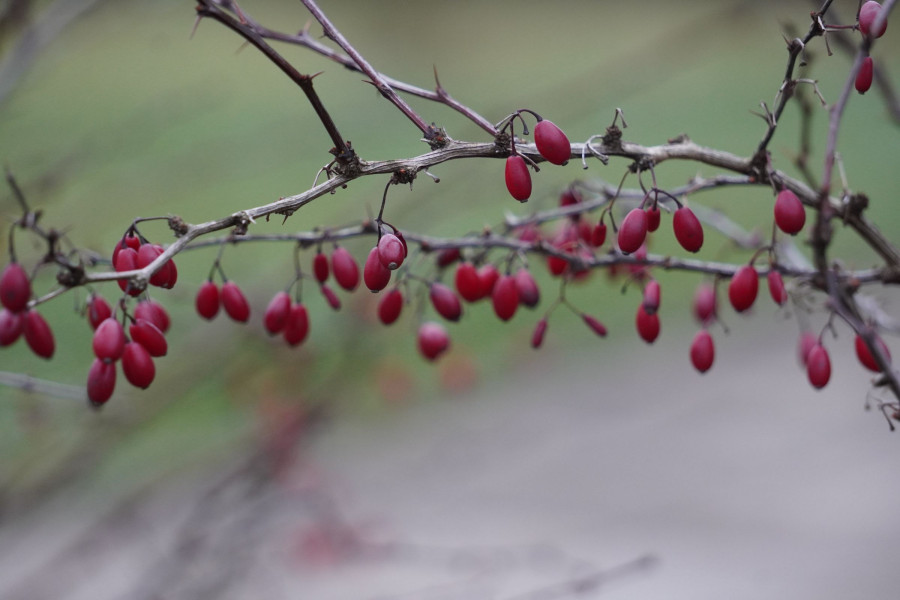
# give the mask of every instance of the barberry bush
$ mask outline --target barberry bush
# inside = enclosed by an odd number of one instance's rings
[[[102,113],[84,116],[85,128],[55,141],[68,149],[58,163],[38,166],[42,150],[32,141],[17,145],[14,117],[4,127],[6,250],[0,282],[0,341],[4,355],[29,353],[56,362],[62,353],[81,361],[81,390],[95,408],[113,401],[121,388],[152,389],[164,378],[169,347],[224,339],[217,329],[243,327],[306,356],[338,351],[328,333],[347,328],[349,341],[379,327],[391,328],[378,344],[404,345],[437,365],[457,351],[479,358],[478,344],[454,348],[469,323],[488,337],[514,337],[522,348],[542,349],[558,335],[604,336],[623,329],[635,343],[654,344],[670,323],[694,318],[695,331],[681,334],[686,378],[695,378],[731,358],[715,348],[738,320],[783,318],[796,329],[796,347],[777,348],[814,390],[828,387],[835,348],[850,348],[872,380],[859,396],[890,420],[900,416],[900,382],[891,358],[892,310],[877,299],[882,289],[900,284],[900,259],[891,197],[896,129],[900,111],[889,79],[891,29],[885,27],[894,2],[824,2],[811,12],[802,2],[762,6],[790,25],[774,31],[753,62],[723,69],[684,99],[671,97],[666,73],[630,64],[654,53],[610,61],[617,67],[596,77],[589,57],[608,46],[581,39],[557,71],[529,71],[527,59],[510,46],[483,57],[509,67],[509,80],[489,81],[438,64],[425,75],[402,54],[381,55],[369,47],[381,33],[334,19],[314,1],[303,0],[308,13],[289,25],[258,7],[222,0],[204,0],[180,7],[192,36],[183,71],[156,74],[151,52],[123,64],[154,77],[178,77],[184,89],[206,88],[203,103],[146,101],[122,90],[128,124],[153,119],[177,123],[178,140],[143,138],[164,147],[168,161],[153,177],[141,171],[141,156],[121,157],[106,169],[121,193],[101,211],[76,188],[82,147],[116,145],[130,130],[106,126]],[[264,95],[273,112],[264,129],[253,128],[230,93]],[[192,143],[193,131],[208,135],[206,117],[217,110],[228,114],[219,152]],[[54,98],[44,98],[41,127],[55,127]],[[610,10],[609,23],[637,26],[634,14]],[[542,36],[537,23],[528,41],[538,46],[567,42]],[[168,177],[185,182],[177,198],[169,198]],[[34,388],[35,380],[9,375],[5,383]],[[572,114],[570,95],[582,96],[582,114]],[[470,100],[456,80],[476,80]],[[685,18],[703,19],[705,9],[684,8]],[[286,156],[296,156],[296,168],[274,168]],[[721,58],[697,52],[684,64]],[[94,240],[81,234],[82,223],[97,233]],[[90,335],[74,334],[77,321]],[[436,22],[434,35],[450,26]]]

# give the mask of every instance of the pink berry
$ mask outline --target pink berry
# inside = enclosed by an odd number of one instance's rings
[[[752,265],[745,265],[740,267],[732,278],[729,284],[728,291],[729,299],[734,309],[738,312],[744,312],[752,306],[757,296],[758,290],[758,274]]]
[[[786,291],[782,276],[778,271],[771,269],[767,275],[768,288],[773,301],[780,306],[782,306],[788,301],[788,295]]]
[[[512,155],[507,158],[505,169],[505,179],[507,188],[512,197],[521,202],[527,201],[530,196],[532,188],[531,177],[524,159],[519,155]]]
[[[640,336],[646,343],[651,344],[657,339],[661,328],[659,316],[655,311],[651,313],[647,311],[644,304],[639,305],[635,320],[636,328]]]
[[[284,326],[283,333],[286,343],[290,346],[294,346],[298,345],[304,341],[308,335],[310,326],[309,321],[308,312],[305,306],[301,303],[295,303],[291,307]]]
[[[458,321],[462,313],[462,308],[459,299],[451,289],[442,283],[436,282],[431,284],[430,289],[430,297],[432,304],[437,312],[446,319],[453,321]]]
[[[873,59],[868,56],[863,59],[855,81],[855,89],[861,94],[865,94],[871,87],[874,75],[874,66]]]
[[[782,189],[777,195],[774,207],[774,214],[775,222],[779,229],[788,234],[793,235],[801,231],[805,223],[806,216],[803,204],[794,192],[787,189]]]
[[[798,357],[802,365],[806,366],[808,362],[809,353],[819,342],[818,337],[813,333],[809,331],[805,331],[800,336],[798,342]]]
[[[166,356],[168,347],[166,339],[163,333],[156,325],[149,321],[138,317],[129,327],[129,333],[133,341],[143,346],[152,357]]]
[[[855,348],[858,359],[863,366],[869,370],[877,373],[882,371],[870,350],[861,336],[857,335],[855,339]],[[880,337],[876,336],[875,340],[885,358],[890,362],[891,358],[890,350]]]
[[[112,309],[108,302],[101,296],[93,291],[87,300],[87,314],[89,323],[92,329],[96,330],[100,323],[112,316]]]
[[[542,345],[548,325],[548,320],[544,318],[537,323],[532,335],[531,344],[533,348],[538,348]]]
[[[313,270],[316,280],[321,284],[326,282],[330,273],[330,268],[327,256],[319,250],[315,255],[313,261]]]
[[[626,254],[630,254],[637,251],[644,242],[647,234],[647,216],[644,210],[638,208],[634,208],[628,213],[620,225],[617,238],[619,247],[622,252]]]
[[[557,165],[564,165],[569,159],[571,152],[570,144],[568,139],[561,129],[551,122],[545,119],[540,121],[535,125],[534,132],[534,139],[538,152],[546,159],[550,162]]]
[[[26,341],[31,350],[38,356],[49,360],[53,356],[55,349],[55,341],[51,330],[48,324],[41,314],[32,309],[25,312],[23,319],[23,330]]]
[[[704,373],[710,369],[714,361],[715,351],[712,337],[707,330],[703,329],[696,334],[692,342],[690,349],[690,358],[693,365],[700,373]]]
[[[345,247],[337,246],[332,254],[331,261],[332,270],[336,281],[342,288],[348,291],[354,291],[359,284],[359,269],[357,264],[351,253]]]
[[[592,316],[587,314],[582,314],[581,316],[586,325],[597,335],[604,338],[607,334],[607,329],[599,320]]]
[[[404,301],[402,293],[399,289],[394,288],[382,296],[378,305],[378,317],[384,325],[389,325],[395,322],[399,317],[403,307]]]
[[[98,358],[93,361],[89,371],[87,381],[87,395],[89,400],[93,406],[98,407],[106,403],[112,395],[115,387],[116,377],[116,370],[115,363],[107,363]]]
[[[321,284],[320,289],[327,302],[332,309],[338,311],[341,307],[341,302],[336,293],[326,284]]]
[[[115,362],[121,357],[127,340],[121,323],[112,316],[103,321],[97,328],[94,333],[92,341],[93,352],[97,358],[107,362]]]
[[[4,270],[0,278],[0,304],[10,311],[15,313],[24,311],[27,305],[32,293],[30,281],[23,267],[18,262],[11,262]]]
[[[367,288],[373,292],[378,292],[384,289],[389,284],[392,272],[383,262],[380,257],[379,247],[377,246],[372,248],[364,264],[363,275],[364,282]]]
[[[887,20],[884,21],[882,25],[877,31],[873,32],[871,28],[883,8],[878,2],[870,0],[864,3],[860,9],[859,16],[859,27],[862,34],[867,35],[873,34],[875,38],[881,37],[885,33],[887,26]]]
[[[513,317],[519,305],[519,292],[515,276],[511,275],[502,275],[498,280],[493,289],[492,294],[492,302],[495,313],[501,320],[507,321]]]
[[[518,289],[519,301],[528,308],[533,308],[540,302],[540,291],[535,280],[528,269],[523,267],[519,269],[515,275],[516,285]]]
[[[202,284],[197,293],[195,300],[195,307],[198,314],[203,318],[207,320],[211,320],[218,314],[221,304],[219,288],[213,281],[209,280]]]
[[[146,389],[152,382],[155,376],[155,366],[149,352],[140,344],[132,341],[126,344],[122,356],[122,364],[123,372],[127,380],[134,386],[139,388]]]
[[[830,359],[826,349],[822,345],[817,343],[810,349],[806,363],[808,379],[814,388],[819,389],[823,388],[828,383],[831,373],[831,368]]]
[[[164,333],[168,331],[171,321],[167,311],[158,303],[152,300],[145,300],[138,302],[134,312],[135,318],[141,318],[151,322]]]
[[[271,300],[264,314],[263,320],[264,326],[267,332],[272,335],[280,333],[284,328],[291,309],[291,298],[288,292],[284,291],[279,291]]]
[[[397,269],[403,262],[406,256],[406,248],[400,238],[393,234],[383,234],[377,245],[378,257],[383,265],[388,269],[393,270]]]
[[[682,206],[675,211],[673,218],[673,228],[676,239],[683,248],[688,251],[694,253],[698,252],[703,245],[704,237],[702,226],[699,220],[689,207]]]
[[[238,322],[245,322],[249,320],[250,312],[250,306],[245,296],[239,286],[232,281],[228,281],[223,284],[221,291],[221,299],[223,307],[230,318]]]
[[[24,321],[22,317],[22,313],[14,313],[5,308],[0,310],[0,347],[6,347],[16,342],[22,333],[24,325]]]
[[[701,324],[707,324],[715,319],[717,303],[715,290],[712,285],[705,283],[701,283],[698,287],[694,295],[693,308],[694,315]]]
[[[652,279],[646,283],[644,288],[642,305],[645,312],[650,315],[655,314],[659,307],[660,303],[661,290],[659,284],[656,280]]]
[[[450,340],[445,328],[440,324],[433,322],[427,322],[420,325],[417,335],[417,341],[419,350],[424,357],[430,361],[434,361],[449,348]]]

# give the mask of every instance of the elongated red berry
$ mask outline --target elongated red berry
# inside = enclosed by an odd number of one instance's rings
[[[592,230],[591,241],[590,243],[592,247],[598,248],[603,245],[606,239],[607,233],[607,226],[603,222],[599,222]]]
[[[139,247],[137,259],[137,268],[142,269],[148,266],[160,256],[164,251],[163,247],[157,244],[146,243]],[[174,282],[169,282],[173,274],[172,268],[174,264],[170,259],[151,276],[149,282],[151,285],[169,288],[173,287]]]
[[[377,245],[378,257],[383,265],[388,269],[393,270],[397,269],[403,262],[406,256],[406,248],[402,241],[395,234],[383,234]]]
[[[877,362],[874,356],[870,351],[865,341],[861,336],[857,335],[855,339],[855,349],[859,361],[863,366],[869,370],[877,373],[882,371]],[[890,350],[880,337],[876,336],[875,341],[885,358],[890,362],[891,358]]]
[[[123,272],[137,269],[138,252],[129,247],[120,250],[114,263],[114,267],[117,272]],[[130,285],[130,280],[126,279],[119,279],[117,282],[121,290],[126,292],[132,296],[138,296],[143,291]]]
[[[830,378],[831,372],[830,358],[827,351],[821,344],[817,344],[810,349],[806,363],[808,379],[814,388],[820,389],[826,386]]]
[[[313,270],[316,280],[321,284],[326,282],[330,273],[330,268],[328,258],[325,254],[319,251],[314,255],[313,264]]]
[[[714,361],[715,354],[714,345],[712,337],[707,330],[703,329],[696,334],[692,342],[690,349],[690,358],[693,365],[700,373],[704,373],[710,369]]]
[[[788,299],[788,295],[781,274],[772,268],[767,275],[768,288],[773,301],[780,306],[784,305]]]
[[[271,300],[264,314],[263,321],[265,329],[271,336],[279,333],[284,329],[292,304],[290,295],[285,291],[279,291]]]
[[[455,286],[457,291],[463,299],[469,302],[474,302],[480,299],[484,296],[483,292],[482,281],[475,266],[469,262],[460,262],[457,267],[455,274]]]
[[[457,248],[448,248],[438,251],[436,263],[439,268],[444,268],[459,260],[461,256],[460,250]]]
[[[540,302],[540,290],[535,280],[527,268],[522,267],[515,274],[516,285],[518,289],[519,300],[521,304],[529,308],[533,308]]]
[[[644,242],[647,234],[647,216],[644,210],[637,208],[633,208],[625,217],[620,225],[617,239],[620,250],[627,255],[637,251]]]
[[[519,155],[512,155],[507,158],[505,169],[505,180],[507,188],[512,197],[521,202],[527,201],[530,196],[532,189],[531,177],[525,160]]]
[[[142,345],[132,341],[126,344],[122,356],[122,364],[123,372],[127,380],[134,386],[139,388],[146,389],[152,382],[155,377],[155,366],[149,353]]]
[[[52,331],[43,316],[35,310],[32,309],[25,312],[23,318],[23,330],[26,341],[31,350],[38,356],[49,360],[53,356],[55,349],[55,341]]]
[[[213,281],[209,280],[202,284],[197,293],[195,300],[195,307],[198,314],[203,318],[207,320],[211,320],[218,314],[221,304],[219,288]]]
[[[167,341],[162,331],[154,324],[150,321],[138,317],[129,327],[129,333],[133,341],[143,346],[153,358],[167,355]]]
[[[0,347],[6,347],[16,342],[22,333],[24,325],[24,321],[22,313],[14,313],[3,307],[0,311]]]
[[[108,363],[96,358],[90,367],[87,380],[87,396],[92,405],[99,407],[106,403],[112,395],[115,387],[116,377],[116,368],[115,363]]]
[[[378,292],[384,289],[389,284],[392,272],[381,260],[378,246],[372,248],[364,264],[363,277],[366,287],[373,292]]]
[[[540,121],[535,125],[534,132],[534,139],[538,152],[546,159],[550,162],[557,165],[563,165],[569,160],[571,152],[570,144],[567,137],[561,129],[549,120],[544,119]]]
[[[715,319],[716,315],[717,301],[714,287],[707,283],[701,283],[695,292],[693,304],[693,313],[697,320],[702,324],[707,324]]]
[[[885,20],[880,28],[876,31],[871,30],[883,7],[878,2],[870,0],[864,3],[860,9],[859,16],[859,27],[862,34],[867,35],[871,34],[876,38],[880,37],[885,33],[887,26],[887,20]]]
[[[513,317],[519,305],[519,292],[515,276],[511,275],[502,275],[498,280],[493,289],[492,294],[492,302],[495,313],[501,320],[507,321]]]
[[[788,234],[793,235],[801,231],[805,223],[806,217],[805,211],[802,203],[795,193],[788,189],[783,189],[777,194],[774,209],[774,214],[775,222],[779,229]]]
[[[332,269],[335,279],[340,286],[347,291],[351,291],[355,290],[359,282],[359,269],[355,259],[347,249],[341,246],[337,246],[333,252],[331,257]]]
[[[647,215],[647,232],[655,232],[659,228],[661,220],[661,212],[657,206],[651,206],[644,210]]]
[[[548,325],[548,321],[546,318],[542,318],[536,325],[532,334],[531,343],[532,348],[539,348],[543,343]]]
[[[108,362],[115,362],[121,357],[127,340],[121,323],[111,316],[105,320],[98,326],[93,335],[92,344],[94,355],[101,360]]]
[[[651,313],[647,311],[644,304],[639,305],[635,320],[636,328],[640,336],[646,343],[651,344],[656,340],[660,332],[661,326],[659,316],[655,311]]]
[[[482,297],[490,296],[493,292],[494,287],[499,279],[500,273],[496,266],[491,263],[487,263],[478,268],[478,274],[481,281]]]
[[[432,304],[437,312],[446,319],[453,321],[458,321],[462,313],[462,308],[459,299],[453,291],[445,285],[439,282],[431,283],[430,290],[430,297]]]
[[[378,304],[378,316],[382,324],[389,325],[395,322],[399,317],[403,308],[404,300],[402,292],[399,289],[395,288],[383,295]]]
[[[660,305],[661,295],[661,291],[659,283],[654,279],[650,279],[644,287],[642,305],[645,312],[649,315],[655,314]]]
[[[869,55],[863,59],[855,81],[855,89],[861,94],[866,93],[871,87],[874,75],[874,65],[873,60]]]
[[[308,336],[310,326],[309,321],[308,312],[305,306],[301,303],[294,303],[291,307],[283,331],[284,339],[289,346],[295,346],[301,344]]]
[[[24,311],[31,296],[32,291],[30,281],[23,267],[18,262],[11,262],[4,270],[0,278],[0,304],[12,312],[20,312]]]
[[[112,315],[112,309],[108,302],[100,295],[93,291],[88,298],[86,303],[88,320],[92,329],[96,330],[100,323]]]
[[[683,248],[688,251],[694,253],[698,252],[701,248],[704,240],[703,228],[699,220],[689,207],[683,206],[675,211],[673,218],[673,228],[676,239]]]
[[[604,338],[607,334],[607,329],[599,320],[592,316],[587,314],[582,314],[581,316],[586,325],[597,335]]]
[[[170,329],[171,320],[168,313],[162,305],[153,300],[143,300],[137,303],[134,313],[135,318],[139,318],[147,320],[155,324],[164,334]]]
[[[232,319],[239,322],[245,322],[249,320],[250,312],[250,306],[245,296],[239,286],[232,281],[228,281],[223,284],[221,291],[221,301],[226,313]]]
[[[450,340],[445,328],[437,322],[425,322],[419,328],[417,334],[417,344],[420,352],[428,361],[434,361],[450,347]]]
[[[339,298],[335,292],[326,284],[322,284],[320,287],[320,290],[329,305],[332,309],[336,311],[341,308],[341,302]]]
[[[755,269],[752,265],[745,265],[740,267],[731,280],[729,284],[728,291],[729,299],[734,309],[738,312],[742,312],[750,308],[753,304],[757,296],[758,290],[758,275]]]
[[[141,242],[139,237],[133,233],[128,233],[116,243],[112,255],[112,262],[114,265],[119,252],[123,248],[130,248],[137,251],[141,247]]]

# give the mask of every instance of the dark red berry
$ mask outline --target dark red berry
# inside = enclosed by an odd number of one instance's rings
[[[638,308],[635,321],[637,330],[641,338],[649,344],[652,344],[659,335],[661,326],[659,317],[656,312],[651,313],[647,311],[644,304],[640,304]]]
[[[285,291],[279,291],[272,299],[266,309],[263,320],[265,329],[271,336],[279,333],[284,329],[292,304],[290,295]]]
[[[863,59],[855,80],[855,89],[861,94],[866,93],[871,87],[874,75],[874,65],[873,60],[869,55]]]
[[[693,308],[694,315],[701,324],[707,324],[716,318],[717,301],[714,287],[706,283],[701,283],[698,287],[694,295]]]
[[[581,193],[575,188],[570,186],[560,194],[559,201],[559,206],[564,207],[571,206],[580,203],[582,199]]]
[[[170,317],[165,309],[158,303],[152,300],[145,300],[138,302],[134,312],[135,318],[140,318],[149,321],[155,325],[164,333],[168,332],[171,322]]]
[[[806,216],[803,204],[794,192],[787,189],[782,189],[777,195],[774,207],[774,214],[775,222],[779,229],[788,234],[793,235],[801,231],[805,223]]]
[[[217,315],[221,305],[219,288],[213,281],[209,280],[202,284],[197,293],[195,300],[195,307],[198,314],[203,318],[207,320],[211,320]]]
[[[659,227],[661,219],[661,212],[658,207],[654,205],[647,208],[645,211],[647,215],[647,232],[655,232]]]
[[[393,270],[397,269],[402,263],[406,256],[406,248],[401,239],[390,233],[382,235],[377,246],[378,257],[383,265],[388,269]]]
[[[548,325],[548,321],[546,318],[542,318],[536,325],[532,335],[531,342],[532,348],[538,348],[542,345]]]
[[[607,328],[598,320],[592,316],[587,314],[582,314],[581,316],[583,320],[593,332],[597,335],[604,338],[607,334]]]
[[[314,256],[313,263],[313,270],[316,280],[321,284],[328,280],[330,268],[327,256],[319,250]]]
[[[855,339],[855,348],[858,359],[863,366],[869,370],[877,373],[882,371],[870,350],[861,336],[857,335]],[[875,340],[882,353],[889,363],[891,360],[891,354],[889,349],[880,337],[876,336]]]
[[[505,169],[505,180],[508,191],[517,201],[524,202],[530,197],[532,186],[531,177],[524,159],[519,155],[512,155],[507,158]]]
[[[130,247],[126,247],[119,252],[115,261],[114,267],[117,272],[123,272],[137,269],[138,253]],[[123,292],[127,291],[131,296],[139,296],[142,290],[136,288],[130,285],[130,279],[120,279],[116,281]]]
[[[435,322],[427,322],[420,325],[417,335],[417,340],[418,348],[422,355],[430,361],[434,361],[450,347],[450,340],[445,328],[441,325]]]
[[[447,248],[440,251],[437,256],[437,266],[440,268],[445,268],[460,259],[461,255],[459,248]]]
[[[304,341],[308,335],[309,331],[309,321],[308,312],[305,306],[301,303],[296,303],[291,306],[283,331],[284,339],[289,346],[294,346],[298,345]]]
[[[108,302],[101,296],[93,291],[87,299],[87,314],[89,323],[94,330],[106,319],[112,316],[112,309]]]
[[[511,275],[503,275],[497,281],[492,292],[492,302],[495,313],[501,320],[506,321],[512,318],[517,310],[520,301],[518,288],[515,276]]]
[[[780,306],[784,305],[788,299],[788,295],[781,274],[773,269],[772,268],[767,275],[768,286],[770,294],[774,302]]]
[[[132,341],[126,344],[122,356],[122,364],[123,372],[127,380],[134,386],[139,388],[146,389],[152,382],[155,376],[155,366],[149,352],[140,344]]]
[[[32,293],[30,281],[23,267],[18,262],[11,262],[4,270],[0,278],[0,304],[12,312],[21,312],[25,310]]]
[[[55,349],[55,341],[51,330],[48,324],[41,314],[32,309],[25,312],[23,319],[23,330],[26,341],[33,352],[40,357],[48,359],[53,356]]]
[[[499,270],[492,263],[488,263],[481,266],[478,270],[478,274],[481,281],[482,297],[486,297],[491,295],[496,284],[500,276]]]
[[[335,279],[340,286],[347,291],[351,291],[355,290],[359,282],[359,269],[355,260],[349,251],[345,247],[337,246],[332,254],[331,261],[332,269]]]
[[[661,291],[659,283],[655,280],[651,278],[644,287],[642,305],[645,312],[650,315],[655,314],[659,307],[660,303]]]
[[[138,317],[129,327],[129,333],[133,341],[138,343],[144,347],[152,357],[158,357],[167,355],[167,342],[163,333],[156,325],[149,321]]]
[[[702,225],[690,208],[683,206],[675,211],[673,218],[673,228],[676,239],[683,248],[688,251],[694,253],[698,252],[701,248],[704,240]]]
[[[366,287],[373,292],[378,292],[384,289],[389,284],[392,271],[381,261],[379,247],[377,246],[372,248],[364,264],[363,277]]]
[[[5,308],[0,310],[0,347],[6,347],[16,342],[22,333],[24,325],[24,321],[22,313],[14,313]]]
[[[221,291],[221,301],[224,308],[229,317],[238,322],[245,322],[249,320],[250,312],[250,306],[244,294],[237,284],[231,281],[228,281],[223,284]]]
[[[116,318],[110,317],[103,321],[97,328],[94,333],[92,341],[93,351],[96,357],[107,362],[115,362],[121,357],[127,340],[122,326]]]
[[[699,331],[695,336],[690,347],[690,358],[693,365],[700,373],[704,373],[710,369],[714,361],[715,352],[713,340],[708,331],[704,329]]]
[[[322,293],[330,307],[334,310],[339,310],[341,307],[341,302],[339,298],[335,292],[326,284],[323,284],[319,287]]]
[[[462,262],[458,264],[455,274],[455,286],[457,291],[463,299],[469,302],[474,302],[480,299],[484,296],[482,282],[477,269],[472,263],[466,262]]]
[[[882,7],[879,2],[870,0],[864,3],[860,9],[859,16],[859,27],[862,34],[867,35],[871,34],[876,38],[880,37],[885,33],[887,25],[887,19],[877,31],[872,31],[872,26],[882,10]]]
[[[518,289],[519,301],[528,308],[533,308],[540,302],[540,291],[533,277],[528,269],[523,267],[519,269],[515,275],[516,284]]]
[[[753,304],[757,296],[758,290],[758,274],[752,265],[745,265],[740,267],[732,278],[729,284],[728,291],[729,299],[732,305],[737,312],[742,312],[750,308]]]
[[[592,230],[591,240],[590,244],[594,247],[599,247],[603,245],[606,239],[607,233],[607,226],[603,222],[599,222]]]
[[[644,210],[638,208],[634,208],[628,213],[620,225],[617,239],[620,250],[626,254],[630,254],[638,250],[644,242],[647,234],[647,216]]]
[[[382,296],[378,305],[378,317],[384,325],[389,325],[395,322],[399,317],[403,307],[404,301],[402,293],[399,289],[394,288]]]
[[[535,125],[534,132],[534,139],[538,152],[546,159],[550,162],[557,165],[563,165],[568,161],[571,153],[570,143],[567,137],[560,128],[548,120],[545,119],[540,121]]]
[[[462,308],[459,299],[451,289],[442,283],[436,282],[431,284],[430,291],[430,297],[432,304],[437,312],[445,318],[451,321],[458,321],[462,313]]]
[[[90,367],[87,380],[87,392],[88,398],[92,405],[98,407],[106,403],[112,395],[115,387],[116,377],[116,370],[115,363],[108,363],[96,358]]]
[[[806,363],[808,379],[814,388],[820,389],[826,386],[830,378],[831,372],[830,358],[827,351],[819,342],[810,349]]]

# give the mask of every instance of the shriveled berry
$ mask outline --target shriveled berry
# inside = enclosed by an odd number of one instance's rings
[[[661,212],[658,207],[654,205],[647,208],[645,211],[647,215],[647,232],[655,232],[659,228],[661,220]]]
[[[163,306],[154,300],[143,300],[137,303],[134,313],[135,318],[141,318],[149,321],[156,325],[165,334],[169,329],[171,322],[169,315]]]
[[[482,297],[486,297],[491,295],[496,284],[500,276],[500,273],[496,266],[491,263],[487,263],[478,268],[478,274],[481,281]]]
[[[635,321],[637,330],[640,336],[646,343],[651,344],[656,340],[660,332],[661,326],[659,316],[655,311],[651,313],[647,311],[644,304],[640,304],[638,308]]]
[[[542,318],[536,325],[531,337],[531,346],[534,348],[538,348],[542,345],[548,325],[548,321],[546,318]]]
[[[768,288],[773,301],[780,306],[782,306],[788,301],[788,295],[781,274],[773,269],[768,272],[767,276]]]
[[[603,245],[606,239],[607,233],[607,226],[601,221],[592,229],[591,242],[590,241],[591,246],[595,247],[599,247]]]
[[[114,267],[117,272],[123,272],[137,269],[138,252],[129,247],[120,250],[114,263]],[[122,291],[127,293],[132,296],[138,296],[143,291],[130,285],[130,280],[126,279],[118,279],[117,283]]]
[[[280,333],[284,328],[291,309],[291,298],[289,293],[285,291],[279,291],[272,299],[268,305],[264,315],[263,321],[265,329],[271,336]]]
[[[659,307],[661,296],[661,291],[659,283],[654,279],[650,279],[646,284],[643,291],[643,295],[642,306],[645,312],[649,315],[655,314]]]
[[[378,246],[372,248],[368,256],[364,265],[363,277],[366,287],[373,292],[378,292],[384,289],[389,284],[392,272],[381,260]]]
[[[238,322],[245,322],[249,320],[250,312],[250,306],[245,296],[239,286],[232,281],[228,281],[223,284],[221,291],[221,300],[224,308],[229,317]]]
[[[462,308],[458,296],[448,287],[440,282],[431,283],[430,290],[430,297],[432,304],[437,312],[445,318],[451,321],[458,321],[462,313]]]
[[[492,294],[492,302],[495,313],[501,320],[507,321],[513,317],[519,305],[519,292],[515,276],[511,275],[502,275],[498,280],[493,289]]]
[[[17,341],[23,331],[24,321],[22,313],[14,313],[5,308],[0,310],[0,347],[5,347],[10,345]]]
[[[855,348],[858,359],[863,366],[869,370],[877,373],[882,371],[877,362],[874,356],[870,351],[865,341],[861,336],[857,335],[855,339]],[[890,350],[880,337],[876,336],[875,341],[885,358],[890,362],[891,358]]]
[[[96,358],[90,367],[87,380],[87,396],[92,405],[99,407],[106,403],[112,395],[115,387],[116,377],[116,370],[115,363],[108,363]]]
[[[457,267],[454,280],[456,289],[462,298],[468,302],[474,302],[480,299],[484,296],[482,282],[477,269],[471,262],[460,262]]]
[[[149,352],[140,344],[133,341],[126,344],[122,355],[122,364],[123,372],[127,380],[134,386],[139,388],[146,389],[152,382],[155,377],[155,366]]]
[[[814,388],[820,389],[826,386],[830,378],[831,372],[830,358],[827,351],[822,345],[817,343],[810,349],[806,363],[808,379]]]
[[[383,234],[377,245],[378,257],[383,265],[388,269],[393,270],[397,269],[403,262],[406,256],[406,248],[400,238],[393,234]]]
[[[855,88],[859,94],[865,94],[871,87],[874,75],[874,65],[873,60],[869,55],[863,59],[855,80]]]
[[[882,9],[881,3],[871,0],[864,3],[860,9],[859,16],[859,27],[861,32],[865,35],[871,35],[876,38],[880,37],[885,33],[887,26],[887,20],[885,20],[881,27],[876,31],[871,30]]]
[[[518,289],[519,302],[529,308],[533,308],[540,302],[540,291],[535,280],[528,269],[523,267],[519,269],[515,275],[516,285]]]
[[[774,214],[775,222],[779,229],[788,234],[793,235],[801,231],[805,223],[806,217],[805,211],[802,203],[795,193],[788,189],[783,189],[777,194],[774,209]]]
[[[195,307],[198,314],[203,318],[207,320],[213,319],[218,313],[221,305],[219,288],[213,281],[209,280],[202,284],[197,293],[195,300]]]
[[[633,208],[626,216],[620,225],[617,238],[619,247],[622,252],[626,254],[630,254],[637,251],[644,242],[647,234],[647,216],[644,210],[637,208]]]
[[[683,206],[675,211],[673,218],[673,228],[676,239],[683,248],[688,251],[694,253],[698,252],[701,248],[704,240],[703,228],[699,220],[689,207]]]
[[[112,315],[112,309],[108,302],[100,295],[93,291],[88,298],[86,303],[88,320],[92,329],[96,330],[100,323]]]
[[[696,334],[692,342],[690,349],[690,358],[693,365],[700,373],[704,373],[710,369],[714,361],[715,351],[712,337],[707,330],[703,329]]]
[[[307,338],[309,331],[309,321],[308,312],[305,306],[301,303],[295,303],[291,307],[284,326],[283,333],[286,343],[290,346],[295,346],[300,344]]]
[[[30,281],[24,268],[18,262],[11,262],[4,270],[0,278],[0,304],[12,312],[22,312],[26,308],[32,292]]]
[[[707,324],[716,318],[717,301],[714,287],[707,283],[701,283],[695,292],[693,304],[693,312],[697,320],[702,324]]]
[[[404,301],[402,293],[399,289],[395,288],[383,295],[378,304],[378,316],[382,324],[389,325],[395,322],[399,317],[403,307]]]
[[[740,267],[732,278],[729,284],[728,291],[729,299],[734,309],[738,312],[742,312],[750,308],[753,304],[757,296],[758,290],[758,275],[755,269],[752,265],[745,265]]]
[[[313,263],[313,270],[316,280],[321,284],[326,282],[330,273],[330,268],[327,256],[319,250],[314,256]]]
[[[417,334],[417,342],[420,353],[429,361],[434,361],[450,347],[450,340],[445,328],[437,322],[425,322],[419,328]]]
[[[41,314],[32,309],[25,312],[23,319],[23,330],[26,341],[31,350],[38,356],[49,360],[53,356],[55,349],[55,340],[48,324]]]
[[[121,357],[127,340],[121,323],[112,316],[103,321],[97,328],[94,333],[92,340],[93,351],[96,357],[107,362],[115,362]]]
[[[156,325],[149,321],[138,317],[129,327],[129,333],[133,341],[138,343],[144,347],[152,357],[158,357],[167,355],[167,342],[163,333]]]
[[[535,125],[534,132],[534,139],[538,152],[546,159],[550,162],[557,165],[563,165],[568,161],[571,153],[570,143],[567,137],[561,129],[549,120],[544,119],[540,121]]]
[[[531,177],[524,159],[519,155],[512,155],[507,158],[505,169],[505,180],[507,188],[512,197],[521,202],[527,201],[530,196],[532,188]]]
[[[583,320],[592,331],[597,335],[604,338],[607,334],[607,329],[599,320],[592,316],[587,314],[582,314],[581,316]]]
[[[341,307],[341,302],[339,298],[335,292],[327,285],[323,283],[320,287],[321,292],[325,298],[330,307],[334,310],[339,310]]]
[[[336,281],[342,288],[348,291],[354,291],[359,284],[359,269],[357,264],[351,253],[345,247],[337,246],[332,254],[331,261],[332,270]]]

